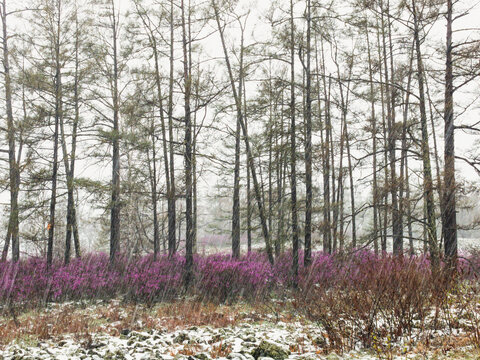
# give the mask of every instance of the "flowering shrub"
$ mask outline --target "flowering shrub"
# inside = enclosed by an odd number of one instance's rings
[[[161,255],[155,261],[151,255],[130,259],[120,256],[114,265],[110,265],[108,255],[102,253],[86,255],[80,259],[74,259],[67,266],[57,259],[48,270],[44,258],[34,257],[22,260],[18,263],[4,262],[0,264],[0,302],[12,301],[20,302],[58,301],[84,299],[102,299],[120,296],[129,296],[140,301],[151,301],[174,297],[183,293],[182,277],[185,260],[184,256],[178,254],[172,257]],[[316,289],[346,288],[350,287],[367,291],[372,295],[383,291],[382,299],[387,297],[384,290],[387,284],[400,284],[421,288],[430,277],[430,262],[427,256],[407,257],[397,257],[390,255],[376,255],[369,251],[360,251],[351,256],[331,255],[320,252],[313,254],[312,265],[307,268],[303,268],[303,254],[298,258],[300,263],[298,284],[304,294]],[[292,279],[291,265],[292,261],[292,253],[284,253],[276,259],[275,265],[271,266],[265,253],[252,253],[233,260],[229,255],[219,254],[204,256],[196,255],[194,261],[194,270],[195,280],[189,291],[194,295],[213,301],[224,301],[238,298],[255,299],[276,290],[288,287]],[[476,279],[480,268],[480,252],[473,252],[469,255],[463,255],[459,262],[460,275],[470,279]],[[402,311],[409,311],[406,304],[397,304]],[[399,293],[405,290],[398,286],[391,289]],[[398,298],[407,301],[417,301],[404,296]],[[396,294],[391,294],[390,301]]]
[[[248,297],[253,298],[265,292],[274,280],[274,273],[267,259],[259,256],[248,256],[237,260],[233,259],[226,255],[217,254],[203,258],[197,258],[197,273],[196,292],[208,298],[224,301],[230,298],[235,298],[244,295]]]
[[[176,294],[181,287],[182,283],[182,269],[186,260],[181,256],[175,255],[170,258],[164,255],[160,256],[155,262],[153,256],[149,255],[134,261],[130,261],[122,279],[124,285],[133,297],[140,299],[151,301],[157,298],[165,298]]]

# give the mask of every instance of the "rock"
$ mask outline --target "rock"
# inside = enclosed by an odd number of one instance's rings
[[[243,336],[242,339],[246,342],[252,342],[252,343],[256,341],[256,340],[255,336],[251,335],[247,336]]]
[[[255,358],[249,353],[242,353],[245,359],[246,360],[255,360]]]
[[[122,329],[121,332],[121,334],[125,336],[130,334],[131,330],[129,329]]]
[[[156,354],[157,358],[157,359],[166,360],[173,360],[174,358],[173,356],[166,354]]]
[[[342,358],[340,357],[334,352],[330,353],[326,358],[326,360],[339,360]]]
[[[312,343],[317,346],[323,348],[327,346],[327,340],[321,335],[320,335],[313,339]]]
[[[269,357],[275,360],[283,360],[287,358],[290,354],[290,352],[285,350],[279,346],[266,341],[262,341],[259,346],[254,349],[250,354],[257,360],[263,357]]]
[[[203,353],[199,353],[199,354],[194,355],[194,358],[201,360],[209,360],[209,356],[207,354]]]
[[[199,343],[199,339],[195,338],[191,338],[188,340],[188,344],[197,344]]]
[[[116,352],[107,351],[103,357],[106,360],[125,360],[125,357],[122,351],[121,350],[117,350]]]
[[[187,358],[188,357],[182,354],[176,354],[174,358],[174,360],[186,360]]]
[[[311,353],[309,354],[305,354],[297,355],[296,354],[295,359],[302,360],[317,360],[319,358],[318,355]],[[289,359],[293,357],[291,356],[290,356]]]
[[[151,337],[147,334],[138,332],[134,331],[135,332],[130,332],[130,338],[134,338],[138,340],[139,341],[145,341],[149,339]]]
[[[144,347],[140,346],[135,346],[134,351],[135,349],[135,353],[141,354],[145,352],[147,350]]]
[[[243,354],[239,353],[230,353],[227,357],[228,359],[237,360],[246,360]]]
[[[178,334],[173,340],[174,343],[181,344],[185,341],[190,339],[188,335],[185,333],[182,332]]]
[[[213,335],[211,340],[208,341],[209,344],[212,344],[218,342],[222,340],[222,336],[220,334],[217,334]]]

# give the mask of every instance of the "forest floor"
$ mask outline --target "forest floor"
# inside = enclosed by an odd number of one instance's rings
[[[427,339],[406,338],[396,343],[378,344],[367,350],[354,345],[351,351],[342,353],[329,347],[328,335],[322,327],[308,320],[298,311],[273,302],[253,304],[216,305],[187,300],[160,303],[149,306],[145,305],[125,304],[118,300],[53,304],[21,312],[5,311],[0,317],[0,359],[156,359],[195,360],[224,359],[241,360],[306,359],[480,359],[480,348],[473,346],[476,342],[462,328],[431,333]]]

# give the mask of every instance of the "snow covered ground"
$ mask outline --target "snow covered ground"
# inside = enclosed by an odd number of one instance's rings
[[[210,326],[193,326],[180,328],[175,330],[159,329],[144,331],[133,331],[123,329],[115,336],[104,333],[67,334],[46,340],[18,339],[0,349],[0,359],[11,360],[26,359],[98,360],[102,359],[113,360],[151,360],[155,359],[172,360],[208,360],[212,359],[249,360],[261,360],[326,359],[330,360],[341,359],[430,359],[479,359],[480,353],[476,350],[466,347],[446,351],[440,348],[438,352],[425,351],[420,348],[411,348],[402,355],[377,354],[373,349],[369,352],[360,350],[339,355],[333,352],[327,354],[323,351],[328,341],[320,326],[302,321],[278,321],[272,314],[269,320],[259,321],[253,318],[244,318],[241,323],[218,328]],[[115,325],[112,321],[107,327]]]

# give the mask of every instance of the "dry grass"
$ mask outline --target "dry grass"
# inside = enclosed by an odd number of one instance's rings
[[[225,357],[232,352],[232,348],[231,345],[221,342],[217,345],[213,345],[212,349],[210,352],[210,356],[215,359],[216,358]]]
[[[6,344],[17,339],[27,338],[31,340],[45,340],[67,334],[74,334],[79,337],[86,335],[93,331],[98,330],[94,325],[94,323],[87,315],[79,313],[71,306],[67,306],[56,311],[47,313],[43,313],[38,310],[21,315],[16,318],[0,317],[0,344]]]
[[[252,304],[218,305],[193,301],[180,301],[153,305],[123,304],[117,301],[89,306],[73,305],[53,305],[47,309],[36,309],[16,314],[12,310],[0,315],[0,348],[13,341],[20,340],[35,345],[40,341],[52,339],[59,340],[69,335],[86,348],[92,346],[92,334],[99,333],[120,336],[125,330],[134,331],[146,331],[150,330],[173,331],[198,326],[207,326],[215,328],[222,328],[247,322],[280,321],[293,324],[294,322],[311,323],[302,317],[298,309],[301,304],[294,302],[291,307],[282,302],[276,305]],[[474,348],[469,353],[480,354],[479,338],[480,320],[480,298],[478,288],[464,287],[451,293],[448,301],[438,306],[438,326],[455,326],[456,332],[445,330],[442,334],[433,336],[435,328],[426,327],[427,319],[423,319],[422,337],[409,336],[410,341],[401,349],[393,339],[390,332],[375,332],[371,338],[370,349],[378,358],[388,359],[395,355],[410,353],[414,355],[425,356],[432,353],[437,354],[439,359],[448,354],[460,353],[467,347]],[[358,299],[357,308],[351,303],[352,296],[338,297],[338,293],[332,298],[322,298],[323,309],[335,310],[337,305],[343,307],[341,314],[350,310],[350,323],[334,321],[334,314],[321,312],[311,302],[307,308],[316,316],[325,316],[317,319],[325,328],[324,337],[328,340],[328,344],[316,344],[317,354],[326,354],[331,351],[344,352],[358,340],[364,341],[365,332],[359,330],[368,323],[361,321],[368,318],[361,310],[366,305]],[[230,345],[225,343],[211,343],[212,347],[209,351],[212,358],[226,356],[231,350]],[[302,353],[307,340],[303,337],[297,337],[290,346],[291,352]],[[193,355],[199,351],[195,344],[185,344],[173,354]],[[352,333],[361,336],[356,339],[351,338]],[[348,297],[350,301],[350,307],[345,306]]]
[[[61,338],[66,335],[72,335],[80,341],[88,342],[91,333],[106,333],[111,335],[118,336],[126,329],[130,331],[150,330],[154,329],[171,331],[196,326],[209,326],[215,328],[233,326],[246,320],[259,322],[268,319],[268,309],[261,306],[242,304],[230,305],[218,305],[193,301],[182,301],[158,304],[152,307],[135,304],[123,304],[113,301],[109,303],[90,306],[54,305],[48,309],[39,308],[12,315],[11,311],[0,314],[0,346],[5,345],[15,340],[26,340],[33,343],[43,340]],[[288,321],[293,318],[287,313],[281,320]]]

